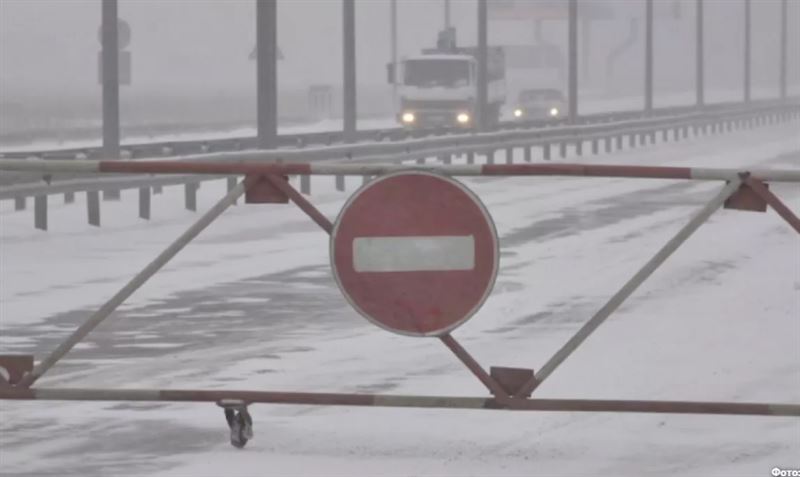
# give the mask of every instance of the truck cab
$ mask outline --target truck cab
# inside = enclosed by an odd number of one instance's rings
[[[475,98],[477,89],[476,61],[472,56],[455,54],[429,54],[407,58],[398,65],[398,102],[397,117],[399,122],[408,128],[425,127],[470,127],[474,119]]]
[[[436,48],[424,49],[420,54],[404,58],[396,64],[390,63],[388,67],[388,80],[397,86],[396,113],[398,122],[407,129],[452,127],[468,129],[476,126],[478,97],[478,50],[474,47],[456,47],[455,42],[455,30],[451,28],[440,33]],[[487,52],[487,80],[486,124],[498,121],[501,109],[505,102],[505,62],[502,48],[488,47]]]

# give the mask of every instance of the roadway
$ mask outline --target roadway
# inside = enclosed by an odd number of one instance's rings
[[[792,464],[800,452],[800,421],[788,418],[529,413],[253,406],[256,437],[243,452],[229,447],[222,411],[212,405],[101,403],[0,403],[0,459],[4,475],[251,475],[255,473],[420,475],[509,473],[534,475],[615,474],[766,474],[777,464]],[[40,386],[214,388],[484,395],[481,385],[435,340],[400,337],[377,329],[350,309],[333,282],[327,261],[327,237],[298,211],[289,206],[236,206],[42,380]],[[775,215],[721,210],[538,390],[542,397],[666,399],[800,402],[800,348],[796,347],[800,329],[800,251],[797,235]],[[718,185],[655,180],[559,178],[477,178],[464,181],[485,201],[501,235],[501,269],[494,292],[482,310],[454,334],[484,365],[539,367],[715,191]],[[45,354],[196,216],[181,210],[181,191],[164,190],[151,223],[136,222],[134,195],[104,205],[105,227],[93,230],[83,223],[80,203],[52,213],[51,233],[32,231],[29,215],[0,208],[1,352]],[[800,167],[796,123],[575,160],[582,162],[723,167]],[[331,178],[314,178],[312,201],[333,219],[346,196],[333,190]],[[796,211],[800,210],[800,186],[782,183],[772,189]],[[201,206],[208,206],[223,190],[223,182],[201,188]],[[347,179],[350,191],[361,179]]]

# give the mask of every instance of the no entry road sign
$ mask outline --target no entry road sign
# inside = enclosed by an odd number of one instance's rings
[[[334,276],[345,297],[358,312],[380,327],[401,334],[417,336],[437,336],[447,333],[467,320],[479,309],[491,291],[496,278],[498,263],[498,242],[495,227],[486,209],[477,197],[462,184],[450,178],[420,171],[385,175],[365,185],[346,202],[334,226],[330,241],[331,260]]]

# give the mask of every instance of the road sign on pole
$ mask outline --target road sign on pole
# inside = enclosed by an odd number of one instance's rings
[[[479,199],[463,185],[454,179],[422,171],[413,171],[385,175],[365,185],[346,202],[335,224],[330,241],[331,261],[334,277],[345,297],[358,312],[378,326],[400,334],[415,336],[439,336],[447,333],[466,321],[480,308],[491,291],[496,278],[498,263],[498,241],[493,221]]]

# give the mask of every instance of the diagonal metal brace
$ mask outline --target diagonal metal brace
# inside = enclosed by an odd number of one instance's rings
[[[751,188],[754,192],[766,202],[796,231],[800,234],[800,219],[772,192],[768,189],[762,181],[750,177],[745,180],[745,184]]]
[[[240,183],[230,191],[216,204],[201,217],[143,269],[76,330],[18,383],[18,387],[29,387],[44,374],[75,346],[79,342],[115,311],[121,304],[154,275],[181,250],[242,196],[245,191],[245,185]]]
[[[514,395],[523,396],[533,391],[564,361],[658,268],[662,265],[671,254],[682,244],[733,194],[737,191],[742,182],[742,178],[738,177],[731,181],[710,201],[638,271],[588,322],[584,324],[568,342],[562,346],[548,362]]]

